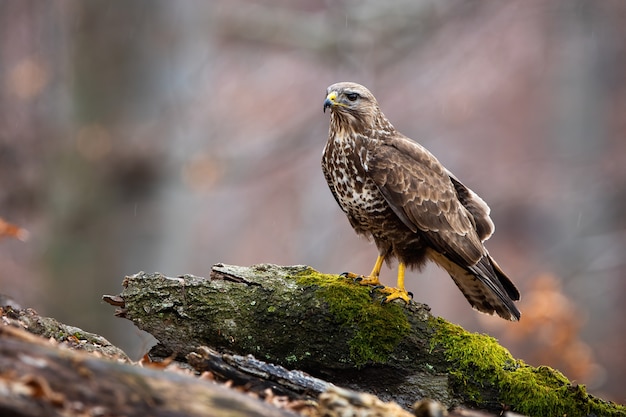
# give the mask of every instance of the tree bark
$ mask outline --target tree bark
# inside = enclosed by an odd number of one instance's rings
[[[533,368],[515,359],[491,337],[471,333],[431,315],[427,306],[412,302],[407,305],[394,302],[382,305],[378,291],[355,284],[341,276],[321,274],[305,266],[280,267],[273,265],[257,265],[250,268],[218,264],[213,267],[210,279],[187,275],[175,278],[141,272],[125,278],[122,293],[117,297],[106,296],[105,300],[120,307],[116,314],[132,321],[140,328],[154,335],[160,342],[159,355],[175,354],[180,359],[203,346],[210,346],[220,351],[243,355],[252,354],[263,360],[292,369],[300,369],[338,385],[375,394],[384,400],[392,400],[407,408],[420,398],[433,398],[449,407],[460,405],[496,412],[511,410],[531,415],[566,415],[571,416],[602,415],[624,415],[624,407],[602,401],[586,393],[584,386],[572,384],[559,372],[546,367]]]
[[[64,416],[126,416],[131,417],[158,416],[245,416],[294,417],[292,413],[276,408],[253,397],[217,384],[188,375],[151,369],[94,357],[90,354],[70,350],[50,343],[23,330],[9,326],[0,326],[0,416]]]

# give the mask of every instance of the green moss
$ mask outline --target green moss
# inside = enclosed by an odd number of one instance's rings
[[[532,367],[519,360],[515,360],[507,350],[498,344],[497,340],[489,336],[468,332],[439,318],[432,318],[430,324],[434,332],[430,347],[432,351],[443,348],[448,365],[448,372],[454,377],[454,382],[463,386],[462,390],[469,400],[479,405],[483,402],[479,392],[493,391],[497,393],[499,401],[505,406],[509,406],[516,412],[532,416],[565,416],[570,417],[596,415],[601,416],[626,416],[626,407],[600,400],[586,393],[585,387],[581,385],[572,385],[568,379],[559,372],[548,367]]]
[[[392,303],[382,305],[372,299],[370,293],[371,287],[362,286],[354,283],[349,279],[337,275],[323,274],[310,268],[297,275],[297,283],[304,286],[318,286],[317,297],[327,303],[331,314],[339,322],[346,326],[354,329],[354,336],[349,343],[350,355],[351,359],[359,366],[368,362],[385,363],[389,355],[408,332],[410,327],[402,306]]]
[[[295,355],[290,355],[286,357],[285,360],[288,363],[297,363],[298,361],[298,357]]]

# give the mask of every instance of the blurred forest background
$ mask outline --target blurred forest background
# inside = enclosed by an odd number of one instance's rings
[[[137,359],[152,343],[100,301],[101,295],[119,293],[123,277],[141,270],[207,276],[214,262],[248,265],[258,263],[307,264],[327,273],[369,272],[376,257],[376,246],[356,236],[328,190],[320,170],[320,157],[327,137],[328,115],[321,112],[326,86],[338,81],[357,81],[369,87],[396,128],[429,148],[455,175],[489,202],[497,229],[487,248],[522,290],[522,322],[514,324],[473,312],[451,280],[434,266],[408,275],[408,289],[440,315],[471,330],[492,333],[517,356],[534,365],[553,365],[591,392],[622,403],[626,402],[626,103],[626,3],[622,1],[537,0],[511,1],[410,0],[387,2],[372,0],[158,1],[0,1],[0,217],[29,230],[30,240],[0,240],[0,290],[42,314],[105,336]],[[394,284],[396,271],[384,268],[383,281]]]

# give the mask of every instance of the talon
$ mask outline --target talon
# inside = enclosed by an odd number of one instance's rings
[[[402,299],[406,304],[410,303],[413,294],[406,291],[402,289],[390,287],[384,287],[381,291],[389,294],[382,300],[382,303],[387,303],[392,301],[396,299]]]
[[[372,287],[372,290],[376,290],[383,289],[386,287],[383,285],[374,285],[376,286]]]
[[[398,275],[397,286],[396,288],[390,287],[385,287],[382,291],[389,294],[383,299],[383,302],[387,303],[396,299],[400,299],[404,301],[408,304],[410,303],[413,296],[413,294],[406,291],[404,286],[405,266],[404,262],[400,262],[398,268]]]
[[[407,293],[410,298],[413,299],[414,295],[412,292],[409,292]]]
[[[373,288],[382,286],[377,276],[361,276],[359,282],[360,285],[368,285],[373,286]]]
[[[344,272],[340,274],[341,277],[355,279],[362,279],[363,276],[362,275],[358,275],[354,273],[350,272]]]

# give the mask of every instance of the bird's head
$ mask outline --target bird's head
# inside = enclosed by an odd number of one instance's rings
[[[350,126],[354,129],[363,128],[372,128],[378,120],[379,117],[384,117],[380,111],[377,101],[371,92],[366,88],[359,84],[351,82],[342,82],[331,85],[327,88],[325,101],[323,107],[324,113],[328,107],[331,111],[331,118],[345,127]]]

